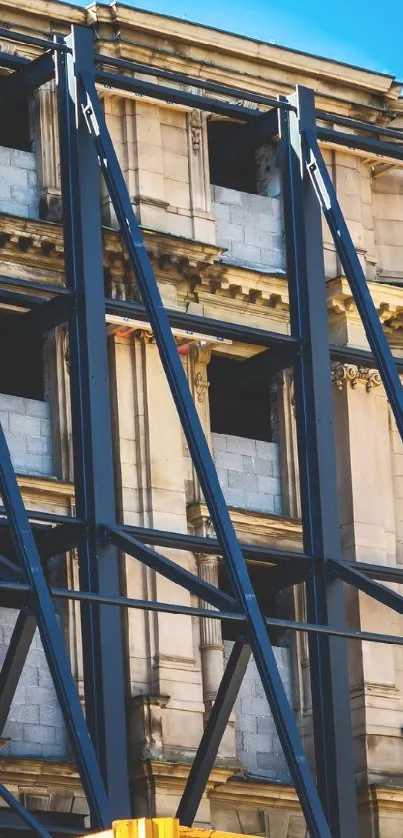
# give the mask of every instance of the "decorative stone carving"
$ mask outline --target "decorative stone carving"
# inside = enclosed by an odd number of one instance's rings
[[[206,393],[208,392],[209,384],[207,376],[207,366],[211,357],[212,346],[208,344],[203,345],[202,343],[192,343],[189,347],[189,352],[192,363],[193,371],[193,378],[194,390],[197,401],[202,405],[205,401]]]
[[[201,640],[200,645],[203,676],[203,692],[207,711],[209,711],[216,697],[223,672],[223,646],[221,624],[219,620],[202,617],[200,621],[200,630]],[[218,579],[219,559],[217,555],[209,556],[201,554],[197,555],[199,575],[206,582],[218,587]],[[203,607],[209,610],[217,610],[209,604],[203,601]]]
[[[365,383],[365,388],[368,393],[373,388],[381,385],[381,377],[378,370],[361,367],[351,364],[345,364],[337,363],[332,366],[331,376],[332,382],[339,390],[343,390],[349,384],[353,389],[357,386],[359,382]]]
[[[202,120],[201,114],[199,110],[193,109],[190,114],[189,119],[190,128],[191,134],[191,138],[192,150],[195,155],[199,153],[200,149],[201,142]]]

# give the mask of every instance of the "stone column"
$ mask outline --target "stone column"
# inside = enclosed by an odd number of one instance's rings
[[[62,213],[59,149],[57,111],[55,85],[54,81],[50,81],[40,87],[36,92],[36,140],[37,168],[40,204],[40,217],[45,220],[57,222],[61,221]]]
[[[209,713],[216,697],[222,676],[224,667],[223,653],[224,651],[220,621],[203,617],[200,622],[200,631],[201,639],[200,643],[203,679],[203,693],[206,713]],[[199,576],[204,580],[218,587],[218,576],[219,560],[218,556],[209,556],[198,554],[198,562]],[[204,608],[215,610],[209,603],[202,602]]]
[[[184,533],[187,529],[185,486],[185,472],[180,424],[152,334],[146,326],[130,337],[114,336],[111,350],[112,398],[116,439],[116,473],[121,517],[124,522]],[[187,761],[192,757],[202,735],[204,710],[199,642],[199,621],[183,615],[130,611],[127,615],[129,668],[133,700],[131,707],[132,752],[136,757]],[[125,560],[125,593],[130,596],[189,605],[195,601],[188,592],[128,556]],[[196,557],[186,552],[157,548],[181,565],[197,574]]]
[[[388,404],[378,371],[347,364],[335,364],[333,368],[334,398],[338,488],[343,554],[348,559],[394,565],[396,558],[396,543]],[[350,660],[353,730],[356,746],[358,779],[367,782],[389,782],[394,774],[401,778],[401,764],[403,760],[403,744],[401,734],[403,696],[398,681],[398,672],[401,668],[401,649],[368,642],[350,642]],[[391,610],[352,588],[346,586],[347,613],[350,625],[364,630],[397,634],[398,617]]]

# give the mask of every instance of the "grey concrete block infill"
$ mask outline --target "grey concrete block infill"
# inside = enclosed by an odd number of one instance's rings
[[[282,514],[281,488],[278,444],[229,435],[212,433],[212,437],[214,457],[220,483],[223,489],[225,498],[229,506],[274,514]]]

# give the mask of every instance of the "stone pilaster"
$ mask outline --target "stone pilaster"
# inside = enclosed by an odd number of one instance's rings
[[[334,390],[335,432],[336,438],[338,490],[343,554],[345,558],[384,564],[394,564],[396,557],[396,543],[388,404],[378,371],[349,364],[335,364],[332,369]],[[359,779],[369,782],[380,781],[393,777],[400,784],[402,773],[398,767],[403,757],[401,734],[403,698],[398,681],[400,651],[388,646],[365,643],[350,643],[350,662],[353,730],[356,744],[356,766]],[[365,630],[396,634],[397,616],[385,607],[352,588],[346,588],[347,613],[350,625]]]
[[[36,92],[36,140],[37,168],[40,204],[40,215],[44,220],[61,222],[62,216],[61,185],[60,176],[59,145],[55,83],[50,81],[40,87]]]
[[[200,623],[200,643],[203,679],[203,693],[206,710],[209,711],[215,699],[222,676],[224,667],[223,658],[223,643],[220,620],[202,617]],[[219,560],[218,556],[208,556],[200,554],[198,560],[199,577],[218,588],[218,576]],[[204,602],[202,607],[214,610],[212,606]]]
[[[123,521],[164,530],[183,532],[187,529],[185,485],[180,424],[152,334],[146,327],[130,337],[115,336],[111,349],[112,394],[116,440],[117,482],[121,517]],[[176,759],[180,753],[185,759],[193,755],[202,735],[204,711],[199,643],[199,624],[190,617],[163,613],[131,612],[127,614],[129,667],[132,696],[147,695],[153,698],[152,703],[132,701],[132,731],[142,731],[149,720],[151,727],[144,740],[151,742],[154,756]],[[125,587],[128,596],[189,605],[194,601],[188,592],[143,566],[133,558],[125,557]],[[160,550],[192,572],[197,572],[195,557],[182,551]],[[132,741],[137,753],[141,744]]]

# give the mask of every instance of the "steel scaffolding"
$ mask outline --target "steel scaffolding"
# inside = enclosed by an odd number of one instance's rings
[[[92,29],[73,25],[70,36],[47,40],[1,28],[0,36],[44,50],[36,60],[0,53],[0,66],[12,71],[1,82],[0,101],[16,102],[55,76],[58,102],[65,261],[65,288],[0,276],[0,301],[30,310],[13,319],[14,336],[43,334],[68,323],[76,512],[74,518],[25,510],[4,434],[0,426],[0,488],[3,504],[0,520],[0,606],[20,609],[0,678],[0,727],[4,726],[36,626],[39,631],[90,811],[94,829],[131,816],[125,704],[126,695],[121,618],[122,607],[207,616],[238,625],[237,638],[190,773],[177,815],[183,825],[192,824],[250,656],[254,656],[311,838],[351,838],[358,835],[346,647],[348,637],[403,645],[403,637],[346,629],[343,594],[346,583],[403,614],[403,598],[381,582],[403,582],[403,570],[342,560],[337,506],[330,370],[330,358],[378,367],[400,433],[403,439],[403,392],[399,377],[403,361],[392,357],[317,142],[324,139],[403,161],[403,133],[315,110],[314,91],[299,86],[293,95],[276,99],[95,52]],[[238,155],[274,136],[279,136],[291,323],[290,336],[165,309],[105,120],[96,84],[233,118],[245,123],[233,153]],[[176,326],[260,345],[266,349],[258,358],[267,377],[292,365],[294,372],[303,533],[303,553],[245,545],[237,539],[171,331]],[[116,522],[105,321],[105,313],[121,314],[150,323],[217,538],[213,539],[129,526]],[[308,633],[313,707],[316,779],[312,776],[292,711],[284,691],[267,630],[270,625]],[[371,351],[329,345],[325,294],[321,210],[325,216],[363,323]],[[143,304],[104,297],[99,179],[101,168],[137,281]],[[119,593],[118,558],[124,551],[218,610],[127,598]],[[262,613],[246,567],[249,558],[266,563],[267,582],[280,588],[306,582],[307,623],[271,618]],[[85,698],[84,716],[54,607],[54,598],[81,602]],[[192,574],[148,545],[220,554],[233,591],[230,595]],[[68,828],[28,810],[1,784],[0,793],[11,809],[1,810],[0,823],[5,829],[24,824],[43,837]],[[79,554],[80,591],[51,587],[46,579],[46,561],[75,547]],[[359,132],[348,134],[316,125],[318,118]],[[230,102],[234,98],[259,105],[253,108]],[[185,92],[185,85],[202,89],[201,93]],[[138,78],[149,74],[165,83]]]

